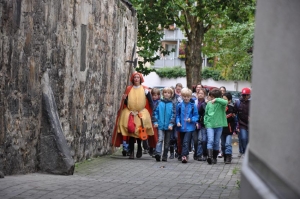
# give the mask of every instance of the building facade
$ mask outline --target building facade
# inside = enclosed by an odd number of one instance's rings
[[[175,25],[170,25],[168,29],[163,29],[164,35],[161,41],[162,46],[169,51],[173,49],[176,51],[172,52],[168,55],[164,56],[159,53],[161,52],[157,52],[157,55],[161,56],[160,57],[160,59],[155,61],[155,62],[152,67],[156,68],[171,67],[179,66],[181,67],[185,67],[185,59],[184,50],[185,42],[187,39],[184,35],[184,33],[174,24]],[[203,58],[203,62],[202,67],[206,67],[209,66],[206,56],[202,56]]]

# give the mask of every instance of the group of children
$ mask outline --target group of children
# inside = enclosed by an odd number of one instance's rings
[[[155,148],[149,148],[149,154],[158,161],[167,161],[169,149],[170,151],[169,159],[177,158],[183,163],[187,163],[189,159],[190,146],[192,140],[194,143],[194,151],[193,160],[206,161],[210,164],[216,164],[219,151],[220,139],[221,141],[221,150],[226,164],[230,164],[232,159],[232,147],[231,143],[232,135],[236,127],[236,112],[232,102],[232,95],[228,92],[222,92],[222,89],[215,88],[209,91],[208,96],[206,91],[200,84],[196,85],[196,92],[194,93],[188,88],[182,88],[182,84],[178,83],[175,88],[169,87],[163,88],[161,92],[159,89],[154,88],[150,91],[154,102],[152,120],[154,130],[157,130],[158,140]]]

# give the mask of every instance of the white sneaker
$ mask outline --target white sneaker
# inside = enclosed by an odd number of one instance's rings
[[[222,152],[219,152],[218,157],[218,158],[222,158],[223,157]]]
[[[243,156],[242,155],[244,154],[240,153],[238,155],[239,158]]]

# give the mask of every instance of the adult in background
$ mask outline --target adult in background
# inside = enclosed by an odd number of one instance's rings
[[[122,98],[121,107],[118,114],[112,138],[112,142],[113,146],[119,147],[125,139],[129,144],[129,159],[134,159],[134,145],[136,141],[138,145],[138,149],[136,155],[137,159],[138,158],[142,157],[142,152],[141,139],[139,138],[140,132],[139,127],[143,126],[146,132],[149,137],[148,139],[150,147],[155,147],[156,143],[154,139],[154,134],[151,121],[151,117],[153,102],[150,92],[146,86],[141,85],[144,81],[142,74],[135,71],[131,76],[130,80],[133,85],[127,87],[125,92]]]
[[[251,89],[249,88],[243,88],[242,91],[242,97],[238,100],[235,103],[234,107],[235,111],[237,114],[238,121],[238,125],[237,129],[239,140],[239,148],[240,152],[239,157],[241,157],[246,152],[246,148],[248,143],[249,135],[249,126],[248,128],[249,120],[250,100],[249,100],[251,96]]]

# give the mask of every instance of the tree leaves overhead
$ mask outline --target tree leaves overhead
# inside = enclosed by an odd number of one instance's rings
[[[217,19],[214,23],[218,25],[208,31],[205,36],[204,43],[203,52],[209,57],[217,57],[218,61],[214,65],[214,69],[220,71],[222,76],[227,80],[251,80],[252,57],[252,53],[254,33],[254,12],[248,16],[248,21],[244,21],[243,23],[237,22],[240,20],[235,20],[236,18],[231,19],[229,17]],[[254,10],[254,7],[249,10]],[[249,9],[250,5],[249,7],[244,9]]]
[[[249,79],[250,75],[243,74],[251,72],[251,58],[247,57],[250,45],[252,48],[251,33],[254,28],[247,30],[248,24],[253,26],[255,1],[251,0],[156,0],[130,0],[137,10],[138,24],[138,55],[143,58],[143,61],[139,61],[139,66],[138,70],[146,75],[155,69],[144,67],[147,62],[152,63],[161,57],[153,55],[158,51],[165,55],[170,53],[161,47],[161,40],[163,35],[159,28],[167,28],[169,25],[174,24],[181,29],[188,39],[186,46],[186,57],[185,62],[188,88],[196,82],[201,82],[202,46],[205,46],[204,52],[210,55],[218,57],[218,61],[227,58],[216,65],[215,69],[221,71],[222,76],[226,79],[241,78]],[[247,39],[243,39],[244,35]]]

